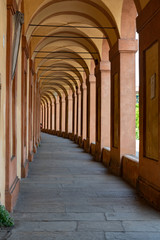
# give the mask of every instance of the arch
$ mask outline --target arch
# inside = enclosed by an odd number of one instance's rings
[[[135,39],[136,28],[136,24],[137,10],[135,5],[134,0],[124,0],[123,3],[122,13],[121,28],[121,38],[124,39]]]
[[[83,70],[79,70],[77,69],[72,65],[68,63],[64,64],[57,63],[52,65],[47,68],[43,68],[41,71],[40,67],[38,70],[42,72],[39,72],[39,76],[44,76],[42,75],[48,73],[48,74],[53,71],[53,73],[57,71],[57,72],[62,71],[62,74],[64,74],[64,76],[68,77],[73,83],[73,85],[77,86],[77,80],[75,80],[73,75],[71,75],[72,73],[77,75],[76,76],[80,79],[81,84],[83,82],[82,77],[82,76],[81,72],[85,73],[85,71]],[[87,69],[87,74],[85,75],[89,75],[89,72],[87,68],[86,71]]]
[[[111,42],[116,42],[116,38],[118,37],[118,29],[120,29],[120,24],[119,26],[120,18],[120,11],[115,11],[116,8],[121,9],[123,0],[119,0],[118,3],[113,3],[111,4],[106,1],[101,1],[99,0],[98,2],[92,1],[88,2],[88,0],[81,0],[71,1],[58,0],[54,1],[48,1],[37,6],[36,9],[29,13],[29,16],[26,16],[26,24],[25,28],[26,34],[29,38],[30,33],[31,35],[31,30],[28,29],[28,26],[29,22],[39,23],[40,22],[44,19],[44,15],[49,17],[52,14],[57,13],[55,14],[61,13],[61,15],[65,13],[65,11],[68,11],[68,7],[69,5],[70,16],[72,12],[76,12],[76,15],[86,14],[85,18],[86,18],[84,22],[83,23],[95,26],[101,26],[101,28],[105,21],[105,23],[109,26],[113,26],[116,28],[111,31],[107,29],[103,29],[102,31],[105,36],[109,36],[110,41]],[[26,8],[28,5],[30,3],[26,3]],[[111,37],[115,39],[110,39]],[[63,12],[60,10],[63,9]],[[96,18],[94,17],[92,16],[96,16]],[[78,7],[78,12],[77,10]]]

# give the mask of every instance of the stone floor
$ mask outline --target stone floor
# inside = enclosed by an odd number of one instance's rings
[[[35,156],[34,161],[30,165],[29,177],[21,181],[21,187],[19,199],[13,215],[15,222],[15,227],[6,239],[13,240],[93,240],[160,240],[160,213],[153,209],[137,196],[135,190],[130,187],[123,180],[108,173],[104,166],[100,163],[94,162],[91,155],[87,154],[75,144],[69,140],[45,134],[42,134],[42,142],[37,154]]]

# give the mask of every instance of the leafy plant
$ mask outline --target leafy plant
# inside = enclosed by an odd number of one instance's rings
[[[14,222],[12,218],[11,218],[9,213],[5,208],[4,206],[0,205],[0,227],[10,227],[14,226]]]
[[[139,140],[139,103],[136,103],[136,139]]]

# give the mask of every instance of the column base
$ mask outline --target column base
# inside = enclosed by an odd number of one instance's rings
[[[61,136],[61,132],[59,131],[57,131],[56,134],[59,138]]]
[[[75,144],[76,143],[78,143],[78,137],[77,133],[74,137]]]
[[[80,147],[84,145],[83,144],[82,137],[80,135],[78,138],[78,143]]]
[[[37,148],[35,144],[33,147],[33,153],[36,153],[37,152]]]
[[[39,144],[40,143],[36,142],[36,146],[38,149],[39,145]]]
[[[65,138],[65,132],[62,132],[62,137]]]
[[[68,133],[68,138],[73,141],[74,141],[74,134],[72,133]]]
[[[56,130],[52,130],[52,134],[51,132],[52,135],[56,135]]]
[[[63,137],[63,134],[61,130],[59,136],[62,137]]]
[[[80,140],[79,145],[81,148],[84,148],[84,140],[86,140],[81,138],[81,142]]]
[[[67,132],[64,133],[64,138],[69,138],[69,136]]]
[[[90,153],[90,148],[89,139],[88,137],[85,141],[84,139],[84,148],[85,152]]]
[[[122,166],[111,158],[109,168],[109,172],[117,176],[122,176]]]
[[[90,149],[91,155],[95,157],[96,155],[96,144],[95,143],[91,143]]]
[[[29,162],[28,159],[26,159],[24,165],[22,165],[21,170],[21,176],[22,178],[26,178],[28,175]]]
[[[95,145],[94,143],[95,147],[95,155],[94,153],[95,159],[96,161],[101,162],[102,160],[102,153],[100,145],[99,141],[98,143],[97,141]],[[92,142],[92,144],[93,144],[93,143]]]
[[[52,134],[52,130],[50,130],[52,129],[48,130],[48,134]]]
[[[159,190],[156,186],[149,184],[151,183],[146,182],[144,178],[143,180],[140,176],[137,181],[137,188],[139,195],[145,199],[149,204],[153,206],[157,209],[160,210],[160,188]]]
[[[5,203],[6,209],[10,212],[12,212],[14,207],[15,207],[19,192],[20,188],[20,182],[18,177],[16,176],[15,180],[14,180],[12,185],[9,190],[6,190],[5,195]]]
[[[110,165],[110,148],[105,147],[104,149],[103,147],[102,154],[102,161],[104,165],[104,167],[105,165],[108,169]]]
[[[30,154],[29,152],[28,161],[31,162],[33,161],[33,152],[31,152]]]

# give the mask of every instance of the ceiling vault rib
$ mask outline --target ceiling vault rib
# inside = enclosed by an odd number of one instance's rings
[[[56,59],[60,60],[63,59],[61,60],[70,59],[77,59],[75,60],[79,59],[83,60],[81,59],[86,60],[91,60],[94,58],[84,58],[76,57],[78,58],[74,57],[76,58],[71,57],[73,58],[65,57],[35,57],[35,59]]]
[[[76,54],[74,53],[81,54],[98,54],[98,52],[74,52],[60,51],[35,51],[33,52],[40,53],[67,53]]]
[[[79,78],[76,77],[78,76],[70,76],[72,77],[63,75],[57,75],[59,76],[54,76],[46,77],[48,76],[44,77],[46,76],[40,77],[40,79],[52,79],[60,77],[64,77],[71,78],[71,77],[75,79],[77,78],[78,80]]]
[[[57,72],[62,71],[62,70],[62,69],[60,70],[55,70],[49,69],[45,69],[46,72],[47,71]],[[67,70],[63,70],[63,71],[67,72],[70,71],[77,70],[75,69],[69,69]],[[85,71],[79,70],[77,71],[79,72],[83,72]],[[44,70],[44,69],[38,69],[40,70]]]
[[[31,37],[38,38],[44,38],[42,37],[47,38],[56,38],[67,39],[65,38],[70,39],[96,39],[94,40],[108,39],[108,37],[101,37],[89,36],[91,37],[83,36],[63,36],[49,35],[33,35],[35,34],[31,35]]]
[[[51,66],[40,66],[41,69],[42,67],[45,68],[51,68],[49,67],[54,68],[70,68],[70,66],[64,66],[66,67],[62,66],[55,66],[49,65]],[[88,69],[88,67],[75,67],[75,69]]]
[[[51,84],[51,82],[60,81],[65,81],[63,82],[68,81],[73,79],[58,79],[58,77],[57,78],[40,78],[40,80],[48,80]],[[77,81],[81,81],[81,80],[77,78],[78,79],[74,78],[73,80]],[[61,77],[59,77],[59,78],[63,78]],[[43,83],[44,83],[44,82],[43,81]]]
[[[80,28],[95,29],[116,29],[116,27],[104,26],[100,27],[100,26],[93,27],[95,26],[80,26],[66,25],[49,25],[35,24],[29,24],[30,27],[51,27],[62,28],[60,27],[67,28]]]

